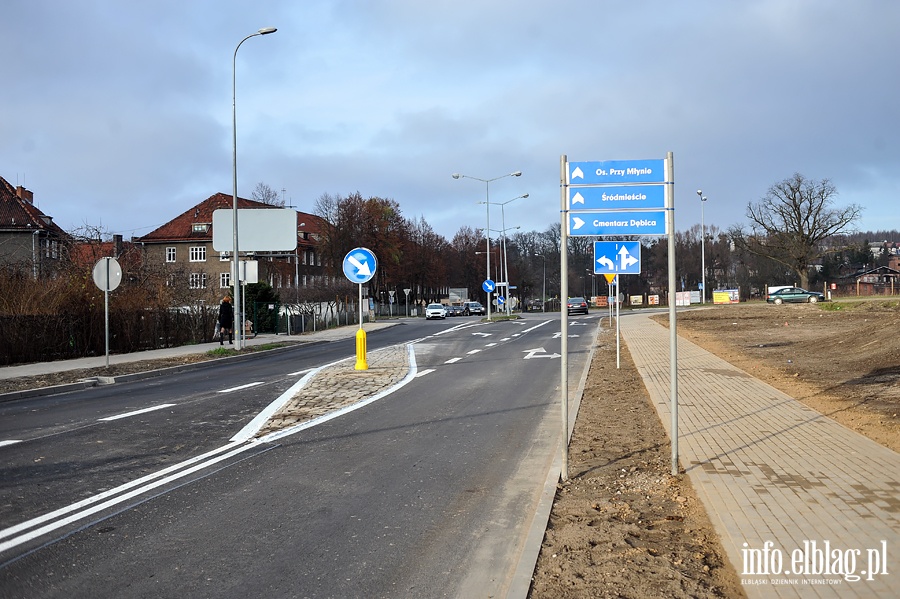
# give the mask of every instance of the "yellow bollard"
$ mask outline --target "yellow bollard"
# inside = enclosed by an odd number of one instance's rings
[[[357,370],[368,370],[368,365],[366,359],[366,335],[364,330],[361,327],[356,334],[356,359],[357,357],[355,368]]]

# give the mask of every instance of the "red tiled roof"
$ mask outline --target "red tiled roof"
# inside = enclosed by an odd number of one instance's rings
[[[30,201],[19,197],[15,188],[0,176],[0,229],[7,231],[28,231],[41,230],[53,233],[60,237],[68,236],[61,228],[52,221],[52,217],[47,216]]]
[[[141,237],[133,239],[136,242],[155,243],[185,241],[212,241],[212,213],[218,209],[233,209],[233,196],[222,193],[216,193],[155,230]],[[297,212],[298,235],[303,232],[318,234],[323,230],[322,220],[318,217],[309,213]],[[237,197],[238,209],[270,209],[278,207],[253,200]],[[204,231],[195,233],[192,227],[196,224],[206,224],[211,225]]]

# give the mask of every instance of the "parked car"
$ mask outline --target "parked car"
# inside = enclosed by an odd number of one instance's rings
[[[444,305],[437,303],[433,303],[426,306],[425,314],[426,320],[437,318],[443,319],[446,318],[447,313]]]
[[[485,309],[480,302],[474,301],[463,302],[463,315],[485,315]]]
[[[779,304],[786,303],[815,303],[827,300],[822,293],[810,291],[801,288],[793,287],[789,287],[779,289],[767,295],[766,299],[767,303]]]
[[[582,297],[572,297],[567,300],[567,309],[569,315],[579,313],[587,315],[589,310],[587,301]]]

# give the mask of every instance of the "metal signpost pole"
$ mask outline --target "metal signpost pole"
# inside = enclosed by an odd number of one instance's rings
[[[560,322],[561,326],[561,371],[560,394],[562,427],[561,450],[561,479],[564,481],[568,480],[568,322],[568,309],[561,306]],[[561,302],[566,302],[568,297],[568,262],[567,258],[568,230],[568,209],[567,202],[568,188],[567,184],[568,176],[566,171],[567,167],[567,155],[562,155],[560,161],[561,217],[561,251],[560,266],[561,270],[560,291]]]
[[[666,159],[666,209],[669,216],[667,224],[668,246],[669,311],[670,353],[670,390],[671,412],[671,475],[678,475],[678,392],[677,369],[677,341],[675,296],[677,292],[676,281],[675,256],[674,194],[674,176],[673,153],[668,151]]]

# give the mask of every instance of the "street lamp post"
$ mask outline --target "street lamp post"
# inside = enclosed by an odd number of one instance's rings
[[[697,190],[697,193],[701,201],[701,261],[702,279],[701,300],[701,304],[705,304],[706,287],[705,278],[706,271],[705,270],[705,234],[704,211],[704,206],[706,199],[708,198],[702,195],[702,190]]]
[[[234,312],[235,336],[237,344],[237,349],[241,349],[243,340],[243,317],[240,285],[238,227],[237,175],[237,145],[236,122],[236,58],[238,50],[244,41],[252,37],[274,33],[278,30],[273,27],[261,28],[255,33],[245,37],[236,46],[233,57],[233,224],[233,244],[232,251],[234,279],[232,283],[234,287]]]
[[[501,227],[503,231],[502,245],[503,249],[504,271],[504,276],[507,284],[506,313],[508,317],[510,314],[510,297],[511,295],[509,287],[510,282],[509,278],[506,245],[505,210],[505,205],[518,199],[528,198],[529,194],[525,193],[500,204],[501,208]],[[516,227],[518,230],[520,227]]]
[[[504,228],[500,230],[491,230],[501,234],[501,253],[502,265],[500,275],[504,280],[507,291],[506,293],[505,310],[508,317],[510,315],[509,296],[511,295],[509,289],[509,278],[506,245],[506,230],[516,230],[521,229],[521,225],[516,227]]]
[[[522,173],[520,170],[515,172],[490,179],[483,179],[458,173],[451,174],[454,179],[467,178],[479,181],[484,182],[486,186],[486,207],[487,211],[486,241],[487,267],[486,271],[488,280],[490,277],[490,216],[489,185],[493,181],[510,176],[520,177]],[[491,293],[487,291],[487,297],[486,316],[489,321],[491,317]]]
[[[535,253],[534,256],[542,257],[543,261],[543,277],[542,300],[542,313],[545,312],[546,300],[546,258],[543,254],[539,254]]]

